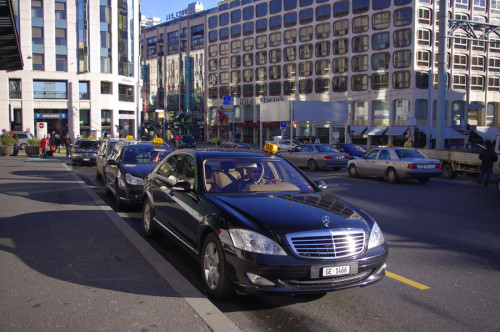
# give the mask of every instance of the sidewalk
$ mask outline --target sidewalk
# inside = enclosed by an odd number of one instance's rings
[[[79,331],[97,330],[102,331],[176,330],[189,331],[238,331],[237,327],[173,268],[71,171],[70,167],[58,159],[65,159],[65,152],[48,159],[29,158],[24,155],[0,157],[0,330],[13,331],[41,331],[57,329]]]

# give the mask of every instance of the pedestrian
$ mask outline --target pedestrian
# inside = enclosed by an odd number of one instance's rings
[[[42,152],[42,157],[40,158],[47,158],[47,149],[49,142],[49,141],[46,134],[44,136],[40,142],[40,148]]]
[[[406,139],[408,140],[404,143],[404,148],[412,148],[413,146],[413,138],[414,137],[410,136]]]
[[[61,139],[59,135],[57,134],[55,134],[55,144],[56,148],[58,151],[58,153],[60,153]]]
[[[70,134],[66,134],[66,136],[64,142],[66,149],[66,157],[70,158],[71,143],[71,139],[69,135]]]
[[[494,150],[493,151],[492,143],[488,141],[485,145],[486,145],[486,149],[482,150],[479,155],[479,159],[483,162],[481,162],[480,173],[478,181],[477,181],[479,185],[483,184],[484,186],[488,186],[488,185],[493,168],[493,164],[498,160],[498,156]]]
[[[175,138],[174,139],[176,148],[180,147],[179,146],[180,137],[176,134]]]

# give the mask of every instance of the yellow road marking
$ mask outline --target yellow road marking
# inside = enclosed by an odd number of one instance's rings
[[[419,283],[403,277],[395,274],[388,271],[386,271],[386,276],[394,279],[412,286],[421,290],[426,290],[431,288],[429,287]]]

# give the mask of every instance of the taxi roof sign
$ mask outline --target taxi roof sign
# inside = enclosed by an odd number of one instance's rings
[[[127,135],[126,138],[128,140],[133,140],[133,136],[131,135]]]
[[[153,141],[153,143],[157,144],[161,144],[163,143],[163,139],[161,138],[154,138]]]

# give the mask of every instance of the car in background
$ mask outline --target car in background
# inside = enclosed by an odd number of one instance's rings
[[[395,183],[402,179],[407,179],[412,178],[416,179],[421,183],[427,183],[431,177],[439,177],[441,174],[441,162],[436,159],[427,158],[424,154],[413,148],[391,147],[380,147],[372,150],[366,154],[363,158],[353,159],[349,161],[347,168],[350,177],[378,177],[385,178],[388,182]]]
[[[213,137],[209,139],[208,142],[210,144],[220,144],[223,140],[222,138],[218,137]]]
[[[235,140],[229,139],[222,142],[221,145],[224,148],[243,149],[249,149],[250,147],[251,146],[238,139],[233,139]]]
[[[330,147],[340,152],[344,152],[349,154],[352,157],[357,158],[361,158],[366,154],[366,150],[365,150],[361,147],[356,145],[343,143],[335,143],[330,145]]]
[[[16,145],[19,149],[24,150],[25,150],[26,146],[30,146],[28,140],[35,137],[29,132],[25,131],[11,131],[0,135],[0,138],[4,136],[5,135],[9,135],[18,140]]]
[[[295,147],[290,152],[279,152],[278,155],[292,163],[298,167],[308,167],[310,170],[315,171],[321,168],[332,168],[335,170],[339,170],[346,167],[349,160],[349,155],[346,153],[342,153],[333,149],[329,146],[325,144],[304,144]]]
[[[174,151],[171,147],[163,143],[160,144],[151,142],[129,142],[123,141],[117,143],[114,147],[105,164],[103,181],[107,191],[113,194],[115,205],[119,210],[128,205],[142,204],[142,200],[144,181],[145,177],[150,173],[163,158]]]
[[[179,148],[196,148],[196,142],[193,136],[185,135],[184,135],[180,138],[179,143]]]
[[[103,138],[101,142],[96,158],[96,177],[99,178],[104,175],[104,169],[106,162],[114,147],[117,143],[123,141],[127,141],[122,138]],[[132,142],[131,140],[127,142]]]
[[[279,140],[276,144],[279,152],[280,151],[289,151],[296,147],[297,146],[303,144],[296,140],[294,140],[292,141],[288,139],[283,139],[285,140]]]
[[[326,186],[322,181],[314,182],[297,169],[283,159],[252,152],[209,150],[178,150],[168,156],[148,175],[144,188],[143,215],[143,230],[148,237],[155,237],[164,233],[189,252],[199,261],[202,282],[210,297],[221,298],[232,296],[235,289],[247,293],[276,294],[321,293],[353,287],[365,286],[381,280],[385,274],[388,249],[381,230],[375,221],[363,211],[323,190]],[[228,183],[244,183],[250,181],[249,174],[259,183],[244,187]]]
[[[71,152],[70,156],[72,165],[87,164],[91,164],[95,165],[96,161],[97,155],[101,141],[99,140],[81,139],[73,146]]]

